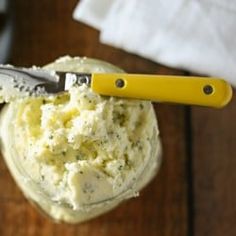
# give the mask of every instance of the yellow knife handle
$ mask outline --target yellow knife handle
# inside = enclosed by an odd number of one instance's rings
[[[103,95],[123,97],[126,98],[132,98],[149,100],[161,102],[167,102],[184,104],[217,107],[219,108],[224,106],[231,100],[232,94],[232,88],[227,82],[219,78],[203,77],[175,76],[149,75],[128,74],[93,74],[91,85],[93,91]]]

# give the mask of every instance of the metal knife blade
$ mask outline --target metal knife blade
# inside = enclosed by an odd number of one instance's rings
[[[76,84],[79,85],[85,84],[90,85],[91,79],[91,74],[72,73],[66,72],[50,71],[44,70],[40,68],[35,67],[31,68],[19,68],[8,65],[0,65],[0,102],[8,102],[14,99],[22,97],[31,96],[40,96],[62,92],[68,89]]]

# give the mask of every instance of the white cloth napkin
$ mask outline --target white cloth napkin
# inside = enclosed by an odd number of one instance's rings
[[[78,4],[73,14],[74,19],[78,20],[92,26],[100,31],[100,39],[102,43],[111,45],[139,55],[157,62],[173,67],[180,68],[199,73],[204,74],[223,77],[236,86],[236,0],[129,0],[81,0]]]

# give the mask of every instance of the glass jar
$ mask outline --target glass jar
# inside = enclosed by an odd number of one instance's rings
[[[105,195],[105,190],[101,184],[99,199],[96,201],[89,202],[82,207],[78,208],[67,203],[51,197],[45,189],[39,179],[32,177],[35,174],[29,172],[38,171],[38,164],[35,162],[32,168],[27,166],[27,162],[24,161],[24,156],[19,152],[18,148],[26,143],[27,137],[20,137],[20,139],[12,138],[18,135],[13,128],[16,121],[16,111],[19,112],[19,106],[17,102],[12,102],[5,106],[1,112],[0,122],[1,148],[5,160],[13,177],[23,192],[25,196],[45,214],[55,221],[59,222],[76,223],[84,221],[92,218],[110,210],[124,200],[137,195],[139,190],[146,186],[155,175],[160,165],[161,155],[161,148],[156,119],[153,108],[150,102],[139,103],[140,109],[143,109],[142,104],[147,104],[153,124],[152,136],[145,141],[145,145],[149,148],[146,153],[149,153],[147,157],[142,157],[144,161],[135,169],[135,175],[130,179],[128,173],[126,178],[124,174],[134,170],[129,166],[130,170],[123,173],[125,179],[125,183],[124,187],[117,191],[115,195]],[[99,60],[84,58],[73,58],[66,56],[44,67],[45,70],[51,70],[71,72],[104,73],[123,73],[122,70],[108,63]],[[140,141],[138,140],[133,148],[138,150]],[[18,144],[15,140],[20,140],[24,140],[22,144]],[[65,165],[71,162],[71,157]],[[123,168],[129,168],[125,163]],[[47,176],[43,178],[51,178],[50,174]],[[109,167],[113,162],[109,160]],[[135,106],[138,104],[135,101]],[[85,161],[87,160],[82,160],[81,163]],[[82,184],[78,182],[77,185]]]

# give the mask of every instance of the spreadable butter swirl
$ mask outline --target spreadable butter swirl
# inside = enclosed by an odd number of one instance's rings
[[[3,109],[0,122],[0,130],[3,154],[10,169],[16,181],[20,186],[25,194],[53,219],[68,222],[80,222],[100,214],[115,206],[124,199],[136,196],[138,191],[147,184],[156,172],[160,159],[160,146],[157,123],[154,111],[151,102],[100,96],[94,93],[87,85],[71,87],[68,92],[51,96],[22,98],[12,102]],[[65,57],[46,67],[47,71],[51,69],[78,72],[107,72],[114,71],[114,67],[91,60],[89,65],[89,59]],[[31,183],[35,186],[31,188]]]

